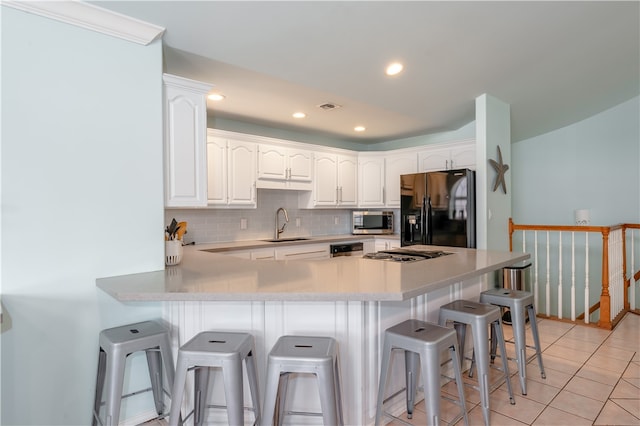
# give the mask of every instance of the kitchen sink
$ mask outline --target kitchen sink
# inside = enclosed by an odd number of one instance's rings
[[[309,240],[309,238],[301,237],[292,237],[288,238],[272,239],[262,240],[268,242],[272,242],[276,243],[279,242],[283,242],[302,241]]]

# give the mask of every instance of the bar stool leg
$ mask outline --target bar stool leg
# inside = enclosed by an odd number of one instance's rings
[[[239,357],[223,361],[222,369],[223,373],[225,394],[229,424],[234,426],[244,424],[243,406],[241,402],[243,399],[242,362]]]
[[[490,425],[489,394],[489,376],[488,372],[489,366],[489,355],[487,346],[488,342],[488,336],[487,329],[483,326],[475,326],[473,332],[473,337],[476,361],[476,367],[478,374],[478,384],[480,388],[481,403],[485,425]],[[482,348],[487,348],[487,350],[482,350]]]
[[[153,396],[157,414],[161,415],[164,410],[163,379],[162,368],[162,358],[159,349],[149,349],[145,351],[146,353],[147,361],[151,384]]]
[[[280,376],[280,372],[274,367],[269,366],[267,370],[265,394],[263,408],[262,418],[260,424],[263,426],[272,426],[276,409],[278,391],[280,387],[280,381],[285,378]]]
[[[460,363],[456,360],[460,358],[460,354],[458,346],[455,344],[449,348],[449,350],[452,361],[457,388],[461,406],[463,411],[463,415],[465,426],[469,426],[468,419],[466,408],[466,404],[464,392],[464,385],[462,379],[462,375]]]
[[[546,375],[543,364],[541,352],[541,348],[538,331],[535,309],[533,305],[530,305],[527,307],[530,320],[533,337],[534,342],[539,366],[542,378],[546,380]]]
[[[179,422],[181,423],[182,416],[181,415],[181,407],[188,368],[187,364],[180,355],[178,355],[175,378],[174,381],[171,396],[170,414],[169,421],[169,426],[178,426]]]
[[[423,374],[423,383],[425,387],[425,401],[428,419],[427,424],[439,425],[440,401],[440,368],[439,357],[431,358],[425,349],[420,355]],[[434,380],[434,378],[438,378],[438,380]]]
[[[255,419],[254,424],[258,425],[260,421],[261,417],[261,411],[260,407],[261,401],[259,393],[259,388],[257,380],[257,372],[256,361],[252,351],[246,356],[245,361],[248,379]]]
[[[377,402],[376,407],[375,426],[379,426],[382,414],[382,409],[384,398],[384,391],[386,387],[388,376],[391,352],[391,345],[387,339],[384,339],[382,353],[381,370],[379,382]]]
[[[501,321],[496,321],[492,323],[492,340],[495,336],[497,343],[500,347],[503,370],[505,375],[506,383],[510,399],[510,404],[515,406],[515,401],[511,384],[510,375],[508,364],[508,358],[506,352],[506,346],[505,342],[502,328]],[[495,357],[495,352],[492,352],[492,358]]]
[[[98,355],[98,363],[97,372],[96,387],[94,399],[94,410],[92,418],[92,426],[96,426],[98,422],[98,418],[102,401],[102,396],[105,379],[106,361],[106,353],[100,348]]]
[[[405,359],[406,392],[407,415],[408,419],[412,419],[415,405],[415,399],[418,383],[420,358],[420,354],[406,350],[404,351]]]
[[[520,304],[518,312],[512,312],[512,323],[515,345],[520,382],[522,395],[527,395],[526,376],[526,336],[523,307]]]
[[[467,324],[453,321],[453,323],[456,333],[458,340],[458,346],[460,351],[460,355],[459,359],[461,368],[463,365],[464,359],[464,355],[466,336]],[[444,326],[447,324],[439,324]]]
[[[105,419],[104,426],[110,426],[117,425],[119,420],[120,408],[124,378],[124,372],[126,361],[126,354],[116,350],[112,352],[112,356],[107,356],[106,381],[106,394],[107,400],[105,410]]]
[[[339,418],[339,424],[344,426],[344,422],[342,406],[342,395],[340,376],[339,362],[337,358],[333,367],[334,378],[335,388],[335,397],[336,401],[335,401],[338,412]]]
[[[333,369],[333,363],[325,365],[318,369],[316,376],[317,377],[323,420],[325,425],[341,425],[336,404],[335,392],[336,390],[335,375]]]
[[[197,426],[202,425],[206,416],[207,403],[208,399],[208,388],[210,373],[210,367],[197,367],[194,372],[194,424]]]

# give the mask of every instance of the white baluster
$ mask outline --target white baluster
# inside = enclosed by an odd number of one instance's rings
[[[551,315],[551,301],[550,278],[550,250],[549,231],[546,231],[546,285],[545,289],[546,303],[546,307],[545,312],[546,310],[547,315]]]
[[[590,317],[589,308],[590,310],[589,293],[589,233],[585,231],[585,285],[584,308],[584,313],[585,323],[588,324],[590,323]]]
[[[563,303],[562,272],[562,232],[557,233],[559,237],[558,246],[558,291],[557,289],[558,295],[558,318],[561,319],[563,318]]]
[[[571,262],[572,266],[571,273],[571,320],[575,322],[576,318],[575,307],[576,309],[575,302],[575,295],[576,297],[575,290],[575,281],[576,277],[575,270],[575,232],[572,231],[571,236]]]

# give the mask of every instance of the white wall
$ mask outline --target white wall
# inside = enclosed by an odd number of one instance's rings
[[[549,133],[513,144],[512,149],[513,219],[518,224],[547,224],[570,225],[574,224],[574,209],[590,209],[591,225],[610,225],[627,222],[640,223],[640,98],[637,97],[583,121]]]
[[[162,122],[162,54],[160,41],[145,47],[2,6],[2,218],[1,287],[4,316],[2,339],[2,425],[85,425],[90,423],[100,329],[161,316],[160,306],[153,304],[123,305],[96,289],[95,279],[99,277],[163,269]]]

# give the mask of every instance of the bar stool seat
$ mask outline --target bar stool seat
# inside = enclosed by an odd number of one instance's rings
[[[501,384],[503,380],[506,382],[511,404],[515,404],[511,385],[502,326],[500,308],[491,305],[465,300],[457,300],[440,307],[439,316],[439,322],[440,326],[446,326],[449,321],[453,322],[456,332],[461,355],[460,360],[463,360],[467,324],[472,326],[474,350],[474,357],[477,361],[478,382],[485,425],[490,425],[489,395],[490,391],[489,374],[489,337],[487,331],[490,325],[499,345],[502,356],[502,376],[492,387],[496,387]]]
[[[516,354],[516,359],[518,367],[521,390],[523,395],[527,395],[526,378],[526,364],[535,357],[537,357],[542,379],[546,379],[546,376],[543,364],[534,303],[534,295],[530,292],[519,290],[496,288],[482,292],[479,301],[502,307],[507,307],[510,309],[514,341],[508,341],[515,344]],[[531,329],[535,346],[527,346],[525,325],[527,311],[530,321]],[[535,349],[535,353],[528,360],[526,354],[526,347]]]
[[[244,360],[246,369],[256,422],[260,420],[260,401],[256,368],[254,340],[253,335],[246,333],[209,331],[205,331],[196,335],[179,349],[173,393],[174,397],[171,404],[170,426],[177,426],[180,422],[180,412],[188,370],[194,370],[194,409],[183,418],[187,420],[189,416],[194,415],[194,425],[201,425],[204,421],[206,408],[210,406],[216,408],[227,408],[228,424],[233,425],[244,425],[244,414],[243,373],[242,364]],[[226,406],[207,405],[207,396],[210,368],[217,367],[222,370],[225,394]]]
[[[379,387],[378,392],[375,425],[379,425],[383,414],[393,417],[383,411],[384,394],[390,370],[392,349],[404,350],[405,364],[407,416],[411,420],[415,404],[415,397],[418,381],[418,373],[420,364],[422,369],[427,419],[427,424],[438,425],[440,421],[441,375],[441,353],[448,349],[452,360],[459,398],[456,404],[460,406],[461,412],[450,424],[455,424],[460,418],[464,418],[465,425],[468,425],[468,421],[460,367],[458,345],[455,331],[438,325],[414,319],[410,319],[387,329],[384,334],[384,339]]]
[[[263,414],[261,425],[266,426],[271,426],[273,421],[278,425],[282,424],[284,416],[291,413],[285,412],[288,381],[290,373],[303,373],[316,375],[318,385],[323,421],[325,425],[344,425],[341,399],[340,378],[338,360],[338,348],[336,339],[328,337],[296,336],[289,335],[280,337],[272,349],[268,357],[267,373]],[[307,413],[298,412],[290,414],[321,415],[318,413]]]
[[[169,388],[173,385],[174,377],[174,367],[171,350],[168,330],[155,321],[146,321],[102,330],[99,335],[99,352],[95,396],[94,401],[92,426],[99,424],[109,426],[119,424],[121,400],[133,394],[122,395],[127,357],[133,353],[145,350],[147,360],[155,408],[160,417],[166,416],[164,412],[164,396],[163,379],[162,366],[163,364]],[[100,419],[103,391],[106,395],[104,422]]]

